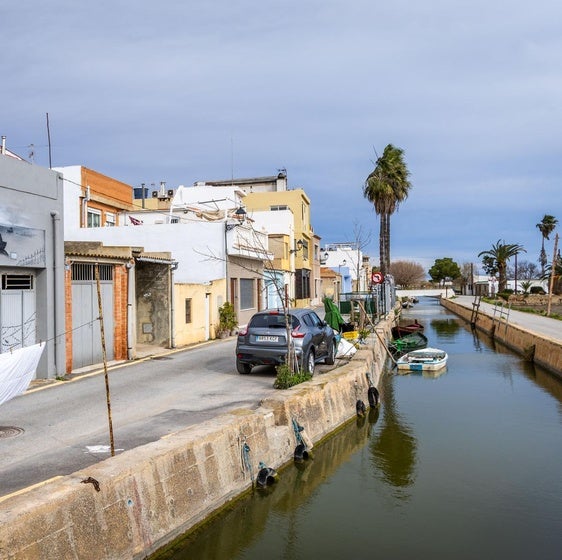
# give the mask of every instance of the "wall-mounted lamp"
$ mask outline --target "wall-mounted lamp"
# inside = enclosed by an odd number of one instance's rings
[[[229,231],[233,229],[244,222],[247,214],[244,208],[240,206],[234,213],[234,217],[237,221],[237,222],[230,224],[226,223],[226,231]]]
[[[295,249],[291,249],[289,253],[293,254],[303,249],[303,241],[299,239],[296,243],[296,245]]]

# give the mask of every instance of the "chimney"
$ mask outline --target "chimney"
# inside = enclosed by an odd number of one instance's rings
[[[2,135],[1,140],[1,145],[0,154],[6,154],[6,136],[4,135]]]

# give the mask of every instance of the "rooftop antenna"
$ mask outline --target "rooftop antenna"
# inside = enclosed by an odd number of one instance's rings
[[[46,116],[46,121],[48,140],[48,146],[49,162],[49,166],[50,170],[52,168],[51,151],[51,141],[50,134],[49,115],[47,111]]]
[[[231,184],[235,183],[234,182],[234,171],[233,173],[234,165],[234,142],[232,134],[231,137]]]

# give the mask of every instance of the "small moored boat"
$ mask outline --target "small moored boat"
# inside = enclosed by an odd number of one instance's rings
[[[442,350],[433,348],[426,348],[422,349],[416,350],[407,353],[400,357],[396,362],[397,366],[399,370],[414,371],[436,371],[446,366],[448,357],[446,352]]]
[[[395,355],[400,355],[415,350],[427,347],[428,343],[427,337],[420,331],[413,331],[388,343],[388,349]]]
[[[398,325],[394,326],[391,330],[393,338],[397,339],[402,337],[413,332],[420,331],[424,329],[423,325],[417,322],[417,319],[414,323],[406,325]]]

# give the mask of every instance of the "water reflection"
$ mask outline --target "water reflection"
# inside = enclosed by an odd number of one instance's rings
[[[447,339],[454,339],[461,329],[460,320],[453,318],[441,318],[437,319],[431,319],[431,327],[440,338]]]
[[[449,353],[448,375],[435,384],[419,375],[396,376],[392,370],[381,378],[381,406],[363,418],[354,419],[315,449],[315,459],[280,470],[280,481],[266,493],[256,492],[232,505],[181,544],[184,549],[163,557],[172,559],[241,560],[322,558],[326,560],[352,557],[415,558],[478,560],[482,558],[527,559],[531,550],[536,558],[558,560],[562,546],[562,534],[558,528],[562,513],[561,446],[562,384],[558,379],[507,350],[482,333],[474,331],[432,302],[417,305],[412,312],[426,318],[426,334]]]
[[[278,551],[276,557],[299,558],[294,548],[299,539],[298,512],[307,505],[318,488],[333,476],[335,472],[355,454],[365,446],[379,418],[379,408],[371,409],[360,425],[355,421],[347,423],[341,430],[314,449],[314,459],[299,463],[292,463],[279,472],[280,476],[279,482],[265,490],[255,490],[248,496],[237,501],[206,524],[199,530],[191,533],[166,551],[152,557],[153,559],[186,560],[209,558],[227,559],[239,556],[243,551],[262,538],[268,524],[272,522],[276,524],[275,536],[285,553]],[[390,459],[387,464],[394,463]]]
[[[410,499],[410,494],[404,490],[415,482],[416,450],[417,444],[413,431],[397,410],[397,405],[394,393],[393,377],[390,373],[382,377],[381,395],[383,403],[383,415],[381,429],[375,433],[370,443],[370,447],[375,475],[395,489],[394,496],[402,500]]]

